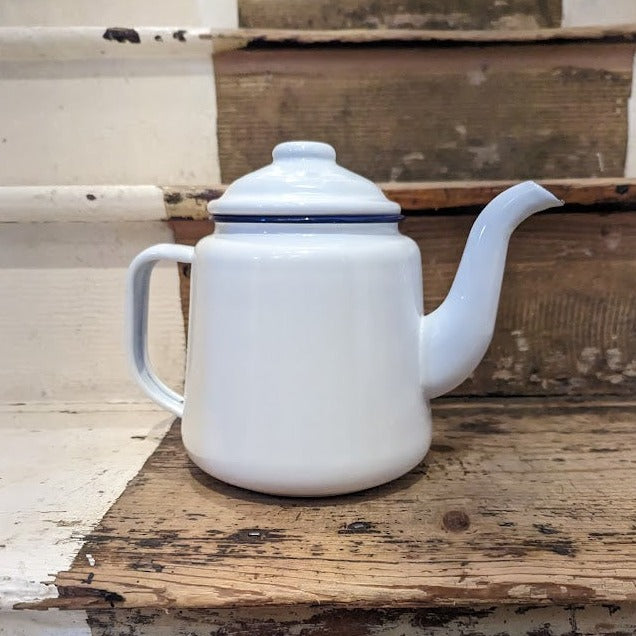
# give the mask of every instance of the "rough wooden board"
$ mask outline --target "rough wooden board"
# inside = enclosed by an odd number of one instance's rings
[[[519,181],[510,181],[482,182],[438,182],[402,183],[396,182],[380,184],[387,197],[399,203],[404,211],[413,211],[442,210],[451,212],[484,205],[506,188]],[[593,210],[605,205],[608,209],[625,208],[636,209],[636,179],[598,179],[543,179],[538,181],[565,202],[566,206],[596,206],[587,209]]]
[[[116,634],[142,636],[282,636],[286,634],[299,634],[303,636],[448,636],[457,634],[479,636],[628,636],[636,633],[636,604],[614,604],[558,607],[512,606],[469,608],[383,609],[297,608],[254,609],[250,608],[211,610],[89,610],[88,617],[93,636],[112,636]]]
[[[197,39],[214,41],[214,52],[221,52],[238,48],[311,47],[342,45],[363,47],[389,44],[423,46],[443,44],[448,46],[499,43],[534,43],[578,41],[631,42],[636,39],[636,24],[625,25],[559,28],[533,28],[492,30],[396,29],[325,29],[317,30],[262,28],[248,28],[222,31],[195,29],[182,30],[186,41]]]
[[[432,449],[422,465],[394,483],[349,496],[326,499],[288,499],[260,495],[228,486],[204,474],[189,461],[182,446],[176,424],[87,541],[71,569],[55,578],[60,598],[43,603],[72,609],[100,607],[161,608],[208,608],[319,604],[378,607],[455,605],[612,603],[636,600],[636,522],[633,504],[635,494],[636,403],[562,403],[532,400],[438,404],[434,410],[435,431]],[[86,553],[91,553],[95,565],[87,563]]]
[[[449,212],[463,212],[468,207],[483,206],[499,193],[518,181],[447,181],[443,182],[392,182],[379,184],[387,197],[399,203],[404,212],[415,211],[422,212],[443,210]],[[544,179],[539,182],[550,190],[559,198],[565,201],[567,206],[605,206],[611,209],[636,208],[636,179],[611,179]],[[218,185],[213,187],[195,186],[162,186],[166,217],[171,218],[206,219],[210,216],[207,211],[208,202],[221,196],[226,189],[227,185]]]
[[[636,392],[636,340],[633,335],[636,322],[636,212],[621,213],[554,213],[536,216],[523,223],[512,235],[494,339],[485,358],[470,378],[454,391],[454,395],[580,395],[609,394],[631,396]],[[409,216],[401,225],[402,232],[416,240],[422,253],[425,305],[428,312],[436,308],[449,290],[474,215]],[[192,244],[213,230],[211,222],[175,220],[170,221],[177,242]],[[187,322],[189,299],[189,265],[180,268],[182,304]]]
[[[513,0],[503,3],[496,3],[489,0],[386,0],[379,2],[372,0],[345,0],[341,2],[284,0],[239,0],[239,25],[246,27],[269,28],[287,28],[332,29],[361,27],[374,29],[389,28],[464,29],[504,29],[560,26],[561,14],[561,0]]]
[[[376,181],[499,179],[623,176],[627,134],[627,100],[630,94],[634,44],[565,44],[439,48],[351,48],[258,50],[234,51],[216,56],[219,148],[222,180],[226,183],[269,162],[274,144],[291,139],[317,139],[336,146],[341,164]]]

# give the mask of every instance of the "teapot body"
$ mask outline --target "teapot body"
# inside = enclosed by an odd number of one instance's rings
[[[272,494],[306,496],[342,494],[376,486],[398,477],[421,462],[431,442],[431,420],[428,400],[448,392],[465,380],[483,357],[493,333],[509,237],[520,221],[537,212],[563,203],[534,182],[524,182],[501,192],[475,220],[448,296],[432,314],[423,315],[421,263],[418,246],[398,231],[400,208],[373,183],[337,165],[333,148],[325,143],[300,141],[280,144],[272,152],[272,163],[233,182],[222,196],[207,205],[216,223],[214,234],[201,240],[196,247],[168,244],[151,246],[136,257],[129,268],[126,297],[126,338],[132,375],[149,397],[181,418],[183,441],[192,460],[206,472],[231,484]],[[191,297],[185,396],[179,395],[158,378],[150,365],[147,348],[148,293],[152,266],[162,259],[191,263]]]
[[[302,224],[217,223],[215,232],[197,243],[192,264],[189,332],[182,435],[189,456],[203,471],[234,485],[273,494],[311,496],[339,494],[376,486],[402,475],[420,462],[430,446],[431,424],[429,408],[421,389],[419,347],[422,306],[421,262],[417,245],[398,231],[396,223]]]

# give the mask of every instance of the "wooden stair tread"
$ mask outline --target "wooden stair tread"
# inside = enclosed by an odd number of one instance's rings
[[[456,181],[388,182],[379,184],[386,196],[400,204],[405,214],[443,211],[448,212],[461,211],[467,208],[483,206],[506,188],[519,182],[519,179],[500,181]],[[554,179],[538,179],[537,181],[549,189],[569,206],[604,206],[610,209],[636,208],[636,178],[608,178]],[[208,219],[207,203],[221,196],[228,186],[223,184],[212,186],[163,186],[166,214],[170,218]]]
[[[348,45],[385,45],[386,43],[416,45],[438,44],[459,45],[502,43],[532,43],[582,41],[631,42],[636,40],[636,23],[630,25],[517,29],[409,29],[391,28],[369,29],[362,28],[346,29],[274,29],[244,28],[233,30],[202,32],[197,31],[198,37],[204,39],[209,38],[220,44],[223,50],[223,42],[235,43],[236,48],[255,48],[271,46],[292,47]]]
[[[204,474],[189,461],[181,444],[178,422],[91,535],[70,570],[56,575],[59,597],[38,605],[80,609],[105,607],[140,608],[209,608],[321,604],[371,607],[503,604],[596,603],[636,600],[636,520],[633,503],[636,495],[636,402],[511,399],[496,402],[472,401],[441,401],[434,406],[434,438],[431,452],[417,469],[391,484],[345,497],[303,500],[268,497],[228,486]]]

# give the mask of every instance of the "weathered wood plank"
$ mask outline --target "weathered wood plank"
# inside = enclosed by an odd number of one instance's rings
[[[57,574],[56,583],[60,596],[45,603],[68,608],[219,608],[313,604],[373,608],[458,605],[616,603],[636,600],[636,549],[633,501],[636,494],[635,403],[571,403],[531,400],[504,400],[493,403],[438,403],[434,410],[435,431],[432,449],[423,463],[406,476],[387,485],[345,497],[297,500],[260,495],[226,485],[202,473],[187,459],[176,424],[149,461],[91,535],[69,571]]]
[[[300,2],[296,0],[239,0],[239,24],[245,27],[299,29],[331,29],[363,27],[372,29],[393,28],[460,29],[503,29],[543,27],[559,27],[561,20],[561,0],[513,0],[497,3],[490,0],[385,0],[381,2],[372,1],[344,0],[333,2],[326,0]]]
[[[582,395],[609,394],[630,396],[636,392],[636,287],[636,214],[632,213],[552,213],[527,219],[512,236],[494,339],[485,358],[470,378],[454,391],[454,395]],[[426,311],[435,310],[448,291],[473,219],[472,215],[409,216],[402,224],[402,231],[417,242],[422,254]],[[191,244],[212,231],[212,223],[204,221],[175,220],[171,222],[177,241]],[[181,266],[182,304],[187,321],[189,298],[188,266]]]
[[[416,211],[420,213],[443,210],[450,213],[465,212],[465,208],[483,206],[499,193],[518,181],[447,181],[443,182],[392,182],[379,184],[387,197],[399,203],[404,212]],[[612,209],[636,208],[636,179],[544,179],[539,181],[569,206],[593,206],[592,211],[602,205]],[[182,218],[202,220],[208,218],[207,203],[221,196],[227,186],[219,185],[214,187],[194,186],[163,186],[165,213],[168,218]]]
[[[503,190],[519,181],[492,182],[442,182],[406,183],[393,182],[380,184],[386,196],[399,203],[404,212],[416,211],[420,212],[444,210],[452,213],[467,208],[482,207]],[[610,209],[636,209],[636,179],[598,179],[543,179],[539,181],[559,198],[563,200],[570,209],[576,206],[588,206],[592,211],[603,205]]]
[[[376,181],[499,179],[623,176],[627,135],[627,101],[630,95],[634,44],[580,44],[426,48],[357,48],[235,50],[216,57],[219,148],[222,178],[226,183],[269,162],[272,146],[284,140],[309,138],[328,142],[338,148],[339,163]]]
[[[286,634],[300,634],[304,636],[372,636],[395,634],[403,636],[449,636],[455,634],[469,634],[473,636],[628,636],[636,633],[636,605],[628,603],[619,604],[562,606],[555,607],[521,606],[482,607],[478,608],[458,607],[411,609],[276,608],[272,609],[247,608],[211,610],[89,610],[88,620],[93,636],[113,636],[117,634],[140,636],[280,636]]]
[[[329,30],[265,29],[248,28],[222,31],[197,29],[187,29],[179,32],[187,42],[199,40],[213,40],[215,53],[240,48],[256,48],[290,47],[296,48],[341,45],[361,47],[381,45],[406,45],[419,46],[442,45],[452,46],[503,43],[561,43],[571,41],[633,42],[636,38],[636,24],[627,25],[582,27],[484,30],[400,29],[333,29]],[[148,35],[142,28],[140,38]]]

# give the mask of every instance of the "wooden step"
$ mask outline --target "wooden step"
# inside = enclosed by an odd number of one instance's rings
[[[507,395],[570,396],[612,395],[630,397],[636,392],[636,340],[633,335],[636,322],[636,212],[611,211],[601,206],[574,212],[554,211],[528,219],[513,234],[510,244],[494,338],[486,356],[470,378],[453,392],[457,396]],[[474,216],[452,209],[448,213],[408,215],[401,225],[401,231],[416,241],[422,254],[425,308],[430,312],[439,305],[449,289]],[[450,200],[466,203],[485,199],[493,192],[488,188],[452,188],[448,190],[414,190],[414,200],[443,204],[447,192]],[[172,218],[170,222],[178,242],[193,244],[214,230],[211,221]],[[189,266],[180,266],[182,305],[187,323],[189,303]],[[632,188],[623,193],[624,187],[598,186],[607,198],[631,197]],[[183,191],[185,210],[197,204]],[[581,201],[590,193],[573,189]]]
[[[326,29],[363,27],[373,29],[393,27],[444,29],[499,29],[522,28],[534,25],[544,27],[558,27],[561,22],[561,0],[515,0],[496,3],[482,0],[467,2],[461,0],[421,1],[385,0],[379,3],[368,0],[346,0],[335,3],[328,0],[315,0],[311,2],[300,2],[293,0],[238,0],[239,19],[241,26],[261,28],[265,27]]]
[[[486,608],[499,605],[594,604],[636,601],[636,529],[634,525],[636,412],[635,402],[528,400],[438,402],[434,409],[435,433],[431,450],[421,466],[391,484],[344,497],[296,500],[259,495],[220,483],[195,467],[185,455],[177,423],[87,540],[71,568],[55,577],[59,596],[38,604],[69,609],[130,608],[177,610],[286,606],[288,612],[308,604],[332,608],[379,608],[459,606]]]
[[[218,109],[218,136],[222,180],[228,182],[266,163],[275,144],[289,139],[312,139],[333,144],[343,165],[377,181],[501,180],[530,178],[617,177],[624,176],[628,126],[628,100],[631,92],[634,43],[574,42],[557,44],[486,44],[478,47],[456,46],[420,47],[416,46],[247,48],[215,55]]]
[[[404,214],[424,214],[440,211],[450,214],[465,213],[467,209],[482,207],[498,194],[519,180],[502,181],[450,181],[428,182],[388,182],[379,184],[387,197],[399,203]],[[636,209],[636,178],[597,178],[593,179],[541,179],[537,181],[565,202],[566,209],[576,209],[581,212],[598,209],[601,205],[607,210]],[[172,218],[194,219],[201,220],[208,219],[207,204],[222,195],[227,185],[210,186],[163,186],[163,193],[167,217]]]
[[[293,28],[247,28],[219,31],[208,31],[193,29],[183,31],[185,38],[194,36],[203,39],[213,39],[222,51],[231,48],[314,48],[330,46],[365,47],[395,45],[407,45],[417,47],[425,47],[443,44],[447,46],[479,46],[484,44],[521,43],[562,43],[570,41],[632,42],[636,39],[636,24],[612,26],[507,29],[444,29],[382,28],[378,29],[348,28],[305,29]]]

